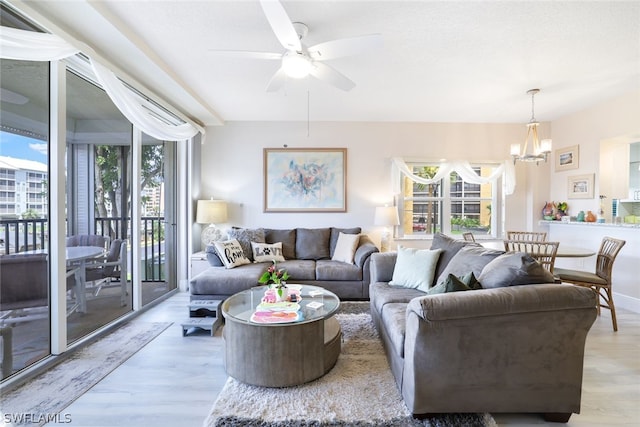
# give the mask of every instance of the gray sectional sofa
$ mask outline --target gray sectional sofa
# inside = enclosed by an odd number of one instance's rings
[[[365,235],[360,235],[358,246],[355,251],[353,264],[332,260],[340,232],[347,234],[361,234],[361,228],[328,228],[261,229],[229,229],[229,237],[238,240],[248,258],[253,261],[250,241],[272,244],[282,242],[282,253],[285,260],[277,263],[278,268],[286,269],[290,276],[288,283],[304,284],[320,286],[334,293],[342,300],[369,299],[370,267],[370,258],[373,253],[378,252],[376,245]],[[272,263],[268,262],[250,263],[231,268],[225,268],[220,260],[219,255],[212,246],[207,246],[207,256],[211,267],[191,279],[190,284],[191,300],[216,299],[223,300],[236,293],[258,285],[258,280]]]
[[[546,284],[543,272],[529,279],[521,272],[533,265],[526,254],[489,251],[472,244],[436,235],[431,249],[440,251],[432,285],[441,280],[437,290],[432,287],[426,290],[394,285],[397,252],[372,254],[370,292],[371,314],[380,335],[395,379],[407,406],[415,414],[458,412],[485,412],[542,413],[548,421],[566,422],[572,413],[580,412],[584,349],[587,334],[597,315],[597,296],[590,289],[554,282],[552,277]],[[472,272],[484,289],[459,291],[465,289],[462,285],[450,286],[453,281],[448,271],[461,276]],[[473,257],[486,257],[482,261]]]

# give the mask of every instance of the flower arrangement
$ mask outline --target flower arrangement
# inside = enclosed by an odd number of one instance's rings
[[[273,260],[273,264],[268,268],[258,280],[258,282],[262,284],[266,284],[273,288],[279,289],[280,288],[286,287],[284,283],[289,277],[288,272],[284,269],[277,269],[277,262]]]

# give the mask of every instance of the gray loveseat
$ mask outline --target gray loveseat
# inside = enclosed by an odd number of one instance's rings
[[[361,235],[355,252],[353,264],[332,260],[340,232],[347,234],[361,234],[361,228],[327,228],[310,229],[306,228],[284,229],[231,229],[228,237],[237,239],[243,248],[245,254],[253,261],[250,241],[262,242],[270,244],[282,242],[282,251],[285,261],[277,263],[278,268],[283,268],[290,274],[289,283],[314,285],[322,287],[336,294],[340,299],[349,300],[368,299],[370,278],[370,255],[379,250],[367,235]],[[225,268],[212,247],[207,247],[207,257],[212,266],[190,280],[191,299],[224,299],[238,292],[259,285],[258,280],[272,263],[264,262],[245,264],[230,269]]]
[[[428,294],[421,290],[390,285],[396,263],[397,253],[380,253],[372,255],[370,292],[371,314],[382,339],[391,368],[406,405],[415,414],[426,414],[456,412],[481,412],[542,413],[548,421],[567,422],[571,414],[580,412],[584,349],[586,336],[597,315],[597,295],[589,289],[566,284],[546,283],[444,293]],[[441,248],[440,258],[434,278],[434,284],[450,263],[455,263],[457,252],[466,244],[437,237],[432,245]],[[468,259],[462,261],[479,276],[479,282],[491,282],[489,263],[476,264]],[[490,254],[491,260],[514,257],[510,254]]]

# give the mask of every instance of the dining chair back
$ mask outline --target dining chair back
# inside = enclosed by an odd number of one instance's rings
[[[556,268],[556,274],[562,281],[585,287],[589,287],[599,294],[598,305],[598,313],[602,307],[609,309],[611,313],[613,327],[614,331],[618,331],[615,308],[612,290],[612,274],[614,261],[622,248],[626,243],[626,241],[606,236],[602,239],[597,255],[595,273],[580,270],[564,269]]]
[[[558,248],[560,242],[544,242],[520,240],[505,240],[504,243],[505,251],[510,252],[523,252],[529,254],[535,259],[547,270],[554,275],[554,266]]]
[[[472,232],[466,232],[462,234],[464,240],[467,241],[475,242],[475,238]]]
[[[506,231],[507,236],[506,240],[527,241],[534,241],[541,242],[546,241],[547,237],[547,232],[519,231]]]

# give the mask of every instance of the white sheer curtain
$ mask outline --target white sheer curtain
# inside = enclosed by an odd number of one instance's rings
[[[414,174],[409,166],[405,163],[403,159],[397,157],[392,159],[393,167],[413,181],[418,183],[427,184],[433,184],[448,176],[451,172],[455,172],[466,182],[474,184],[484,184],[496,181],[504,174],[504,187],[506,196],[514,193],[515,187],[515,169],[513,165],[510,161],[506,161],[497,167],[489,177],[483,177],[478,175],[467,161],[447,162],[441,163],[435,176],[431,179],[418,176]],[[393,176],[399,176],[395,172]]]
[[[164,122],[152,114],[151,103],[135,94],[120,81],[111,71],[90,57],[94,73],[112,101],[128,120],[147,134],[159,140],[179,141],[188,139],[200,132],[204,135],[204,130],[189,123],[174,125]],[[0,26],[0,57],[4,59],[35,61],[55,61],[75,54],[80,51],[61,38],[53,34],[29,31]]]

